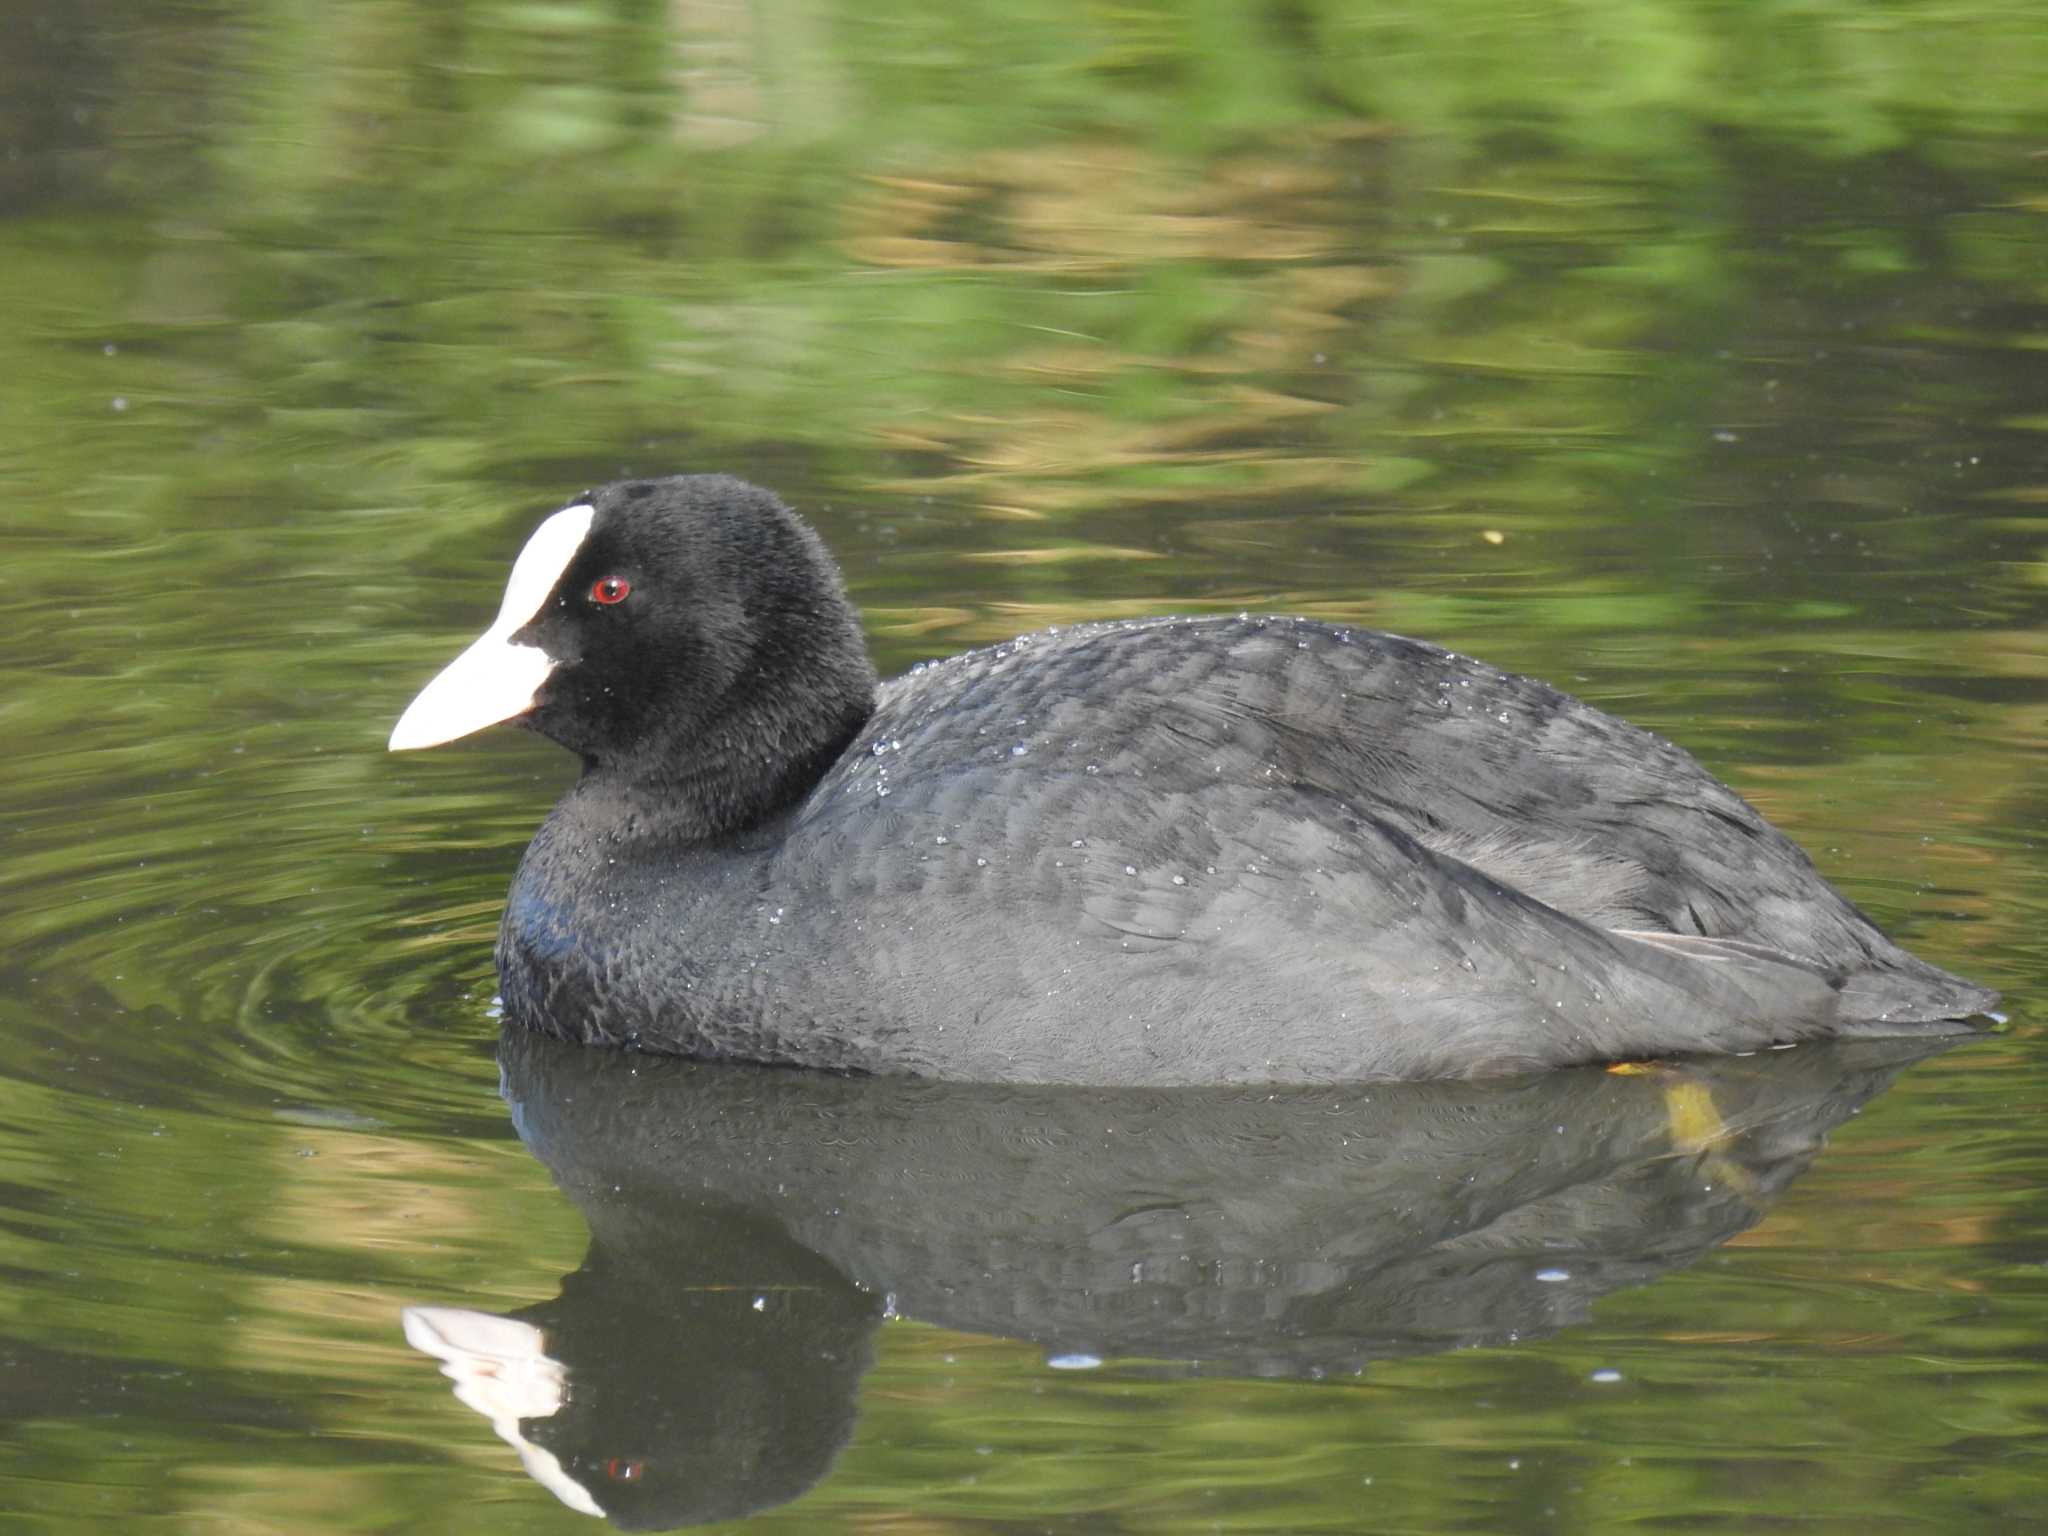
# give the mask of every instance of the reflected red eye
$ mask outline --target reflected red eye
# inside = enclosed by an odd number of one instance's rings
[[[623,601],[631,590],[629,582],[622,577],[609,576],[595,581],[590,590],[590,598],[599,604],[610,605]]]
[[[606,1462],[606,1472],[608,1477],[617,1481],[629,1481],[639,1479],[643,1470],[643,1464],[636,1460],[628,1460],[621,1458],[612,1458]]]

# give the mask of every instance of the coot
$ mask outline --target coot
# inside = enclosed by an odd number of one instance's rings
[[[713,1057],[974,1080],[1132,1085],[1438,1078],[1699,1051],[1746,1051],[1821,1036],[1953,1029],[1996,995],[1907,955],[1824,881],[1801,851],[1681,749],[1544,684],[1412,639],[1286,617],[1179,618],[1054,629],[923,666],[879,685],[836,566],[816,535],[769,492],[725,476],[678,476],[605,485],[545,520],[515,562],[498,620],[411,703],[391,734],[392,749],[427,747],[511,718],[579,754],[584,770],[532,839],[512,885],[496,952],[509,1018],[573,1040]]]

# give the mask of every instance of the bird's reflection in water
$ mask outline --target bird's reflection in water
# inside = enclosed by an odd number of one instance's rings
[[[736,1517],[795,1498],[821,1477],[850,1434],[877,1324],[889,1310],[957,1330],[1032,1340],[1051,1358],[1136,1358],[1176,1372],[1311,1376],[1357,1371],[1372,1359],[1531,1338],[1580,1321],[1595,1298],[1690,1262],[1754,1223],[1842,1120],[1940,1042],[1879,1041],[1813,1045],[1763,1055],[1470,1083],[1378,1084],[1346,1088],[1122,1090],[1001,1087],[827,1075],[589,1050],[509,1029],[499,1044],[504,1090],[520,1134],[586,1216],[589,1253],[554,1299],[505,1318],[445,1306],[408,1309],[406,1337],[431,1355],[563,1503],[638,1530]]]

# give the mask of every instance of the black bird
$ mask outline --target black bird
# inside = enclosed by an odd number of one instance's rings
[[[1142,1085],[1436,1078],[1691,1052],[1741,1052],[1822,1036],[1953,1031],[1997,996],[1906,954],[1822,879],[1804,853],[1681,749],[1542,683],[1409,638],[1285,617],[1179,618],[1052,629],[877,680],[838,570],[819,538],[768,491],[719,475],[608,484],[544,521],[517,559],[497,622],[418,696],[392,731],[393,749],[429,746],[511,718],[579,754],[584,770],[534,836],[513,882],[496,953],[507,1017],[569,1039],[702,1056],[974,1080]]]

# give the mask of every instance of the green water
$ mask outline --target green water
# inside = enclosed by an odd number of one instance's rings
[[[2047,981],[2048,20],[1996,3],[1189,4],[279,4],[29,0],[0,6],[0,664],[0,1512],[20,1531],[540,1531],[600,1528],[551,1494],[400,1331],[410,1305],[532,1316],[555,1343],[597,1438],[571,1446],[568,1411],[525,1423],[625,1523],[657,1502],[792,1531],[2008,1530],[2048,1511],[2048,1074],[2034,1001]],[[1051,622],[1180,611],[1290,610],[1422,635],[1553,681],[1682,741],[1802,842],[1851,896],[1926,958],[2006,990],[2013,1022],[1993,1037],[1917,1062],[1813,1051],[1654,1075],[1253,1100],[975,1094],[499,1051],[489,944],[513,861],[570,765],[516,732],[397,760],[381,744],[410,693],[494,612],[507,561],[537,517],[602,478],[724,468],[777,487],[839,552],[886,670]]]

